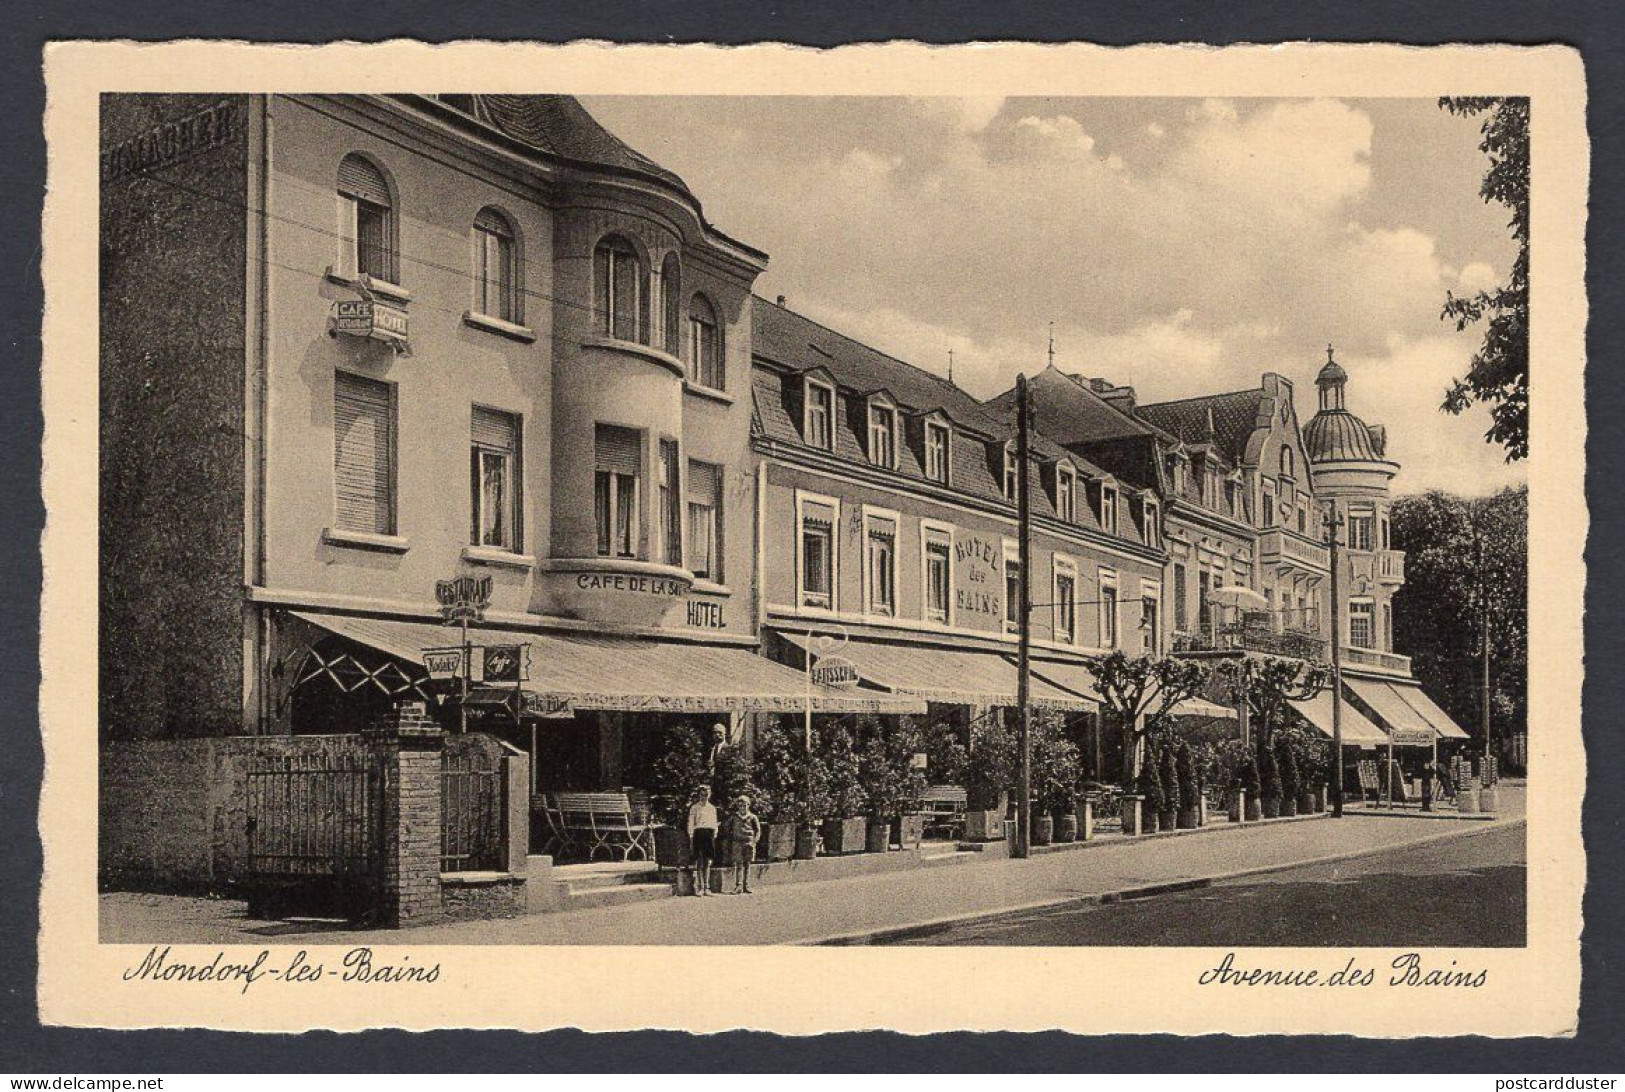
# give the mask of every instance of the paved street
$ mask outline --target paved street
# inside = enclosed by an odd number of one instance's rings
[[[1503,817],[1492,824],[1416,816],[1362,816],[1218,829],[1178,837],[1100,842],[1023,861],[968,861],[924,869],[821,882],[763,886],[753,897],[675,898],[503,920],[449,923],[393,932],[325,931],[297,922],[254,922],[243,918],[242,903],[126,893],[103,895],[103,940],[110,942],[274,943],[623,944],[770,944],[803,943],[1026,910],[1152,885],[1190,882],[1255,869],[1285,868],[1322,858],[1445,839],[1437,851],[1446,858],[1503,828],[1512,842],[1522,840],[1523,789],[1509,785],[1503,793]],[[1273,893],[1264,903],[1315,921],[1329,903],[1305,903],[1318,909],[1298,911],[1292,899],[1353,893],[1362,883],[1306,882]],[[1262,938],[1279,926],[1250,911],[1238,916],[1230,944],[1277,943]],[[1476,905],[1467,895],[1444,890],[1429,911],[1462,917],[1457,903]],[[1406,882],[1386,880],[1380,862],[1368,879],[1405,895]],[[1521,864],[1521,853],[1500,863]],[[1103,938],[1065,943],[1108,943]],[[1159,936],[1154,943],[1179,943]]]
[[[1224,881],[1207,888],[1109,904],[1072,904],[920,929],[901,936],[875,938],[874,943],[921,945],[1459,946],[1472,947],[1520,946],[1525,938],[1525,827],[1491,828],[1474,836],[1335,863],[1309,866],[1247,879]]]

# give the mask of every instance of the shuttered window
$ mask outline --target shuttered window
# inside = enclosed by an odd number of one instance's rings
[[[637,431],[618,426],[598,425],[596,429],[595,456],[595,508],[598,554],[629,559],[637,555],[638,529],[639,486],[642,460],[642,436]]]
[[[834,609],[834,528],[836,524],[835,508],[823,503],[807,502],[802,507],[801,546],[801,600],[803,606]]]
[[[679,469],[679,446],[675,440],[662,440],[660,444],[659,489],[659,511],[663,549],[662,562],[674,566],[683,565]]]
[[[691,461],[688,469],[689,569],[696,577],[720,582],[722,578],[722,467],[713,464]]]
[[[341,529],[392,536],[396,531],[394,468],[394,405],[391,385],[345,372],[337,372],[335,382],[335,491],[337,524]]]
[[[520,481],[520,422],[517,415],[474,406],[472,413],[471,441],[472,507],[471,541],[475,545],[496,547],[516,552],[521,550],[522,513]]]
[[[869,613],[893,617],[896,612],[896,523],[889,518],[867,517],[865,538],[868,605]]]
[[[340,163],[337,188],[340,206],[341,232],[340,272],[348,276],[366,275],[390,283],[397,282],[394,212],[387,182],[378,168],[363,157],[351,154]]]

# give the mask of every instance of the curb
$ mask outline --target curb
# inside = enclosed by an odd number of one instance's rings
[[[795,946],[864,946],[880,941],[904,939],[928,934],[942,926],[984,918],[1004,916],[1065,905],[1107,905],[1210,887],[1215,884],[1241,878],[1385,854],[1458,838],[1478,836],[1503,827],[1527,826],[1527,817],[1427,835],[1401,842],[1286,862],[1267,864],[1200,877],[1161,882],[1086,895],[1058,896],[1005,907],[951,915],[902,925],[833,934],[785,943]]]

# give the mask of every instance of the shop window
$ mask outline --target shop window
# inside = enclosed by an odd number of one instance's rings
[[[867,515],[865,519],[865,549],[866,553],[867,609],[868,613],[890,617],[896,616],[896,535],[897,525],[895,519]]]
[[[396,531],[395,433],[396,417],[393,388],[390,384],[344,372],[335,373],[335,519],[340,529],[371,534],[394,535]]]
[[[641,257],[635,248],[623,237],[611,235],[600,241],[594,250],[595,304],[596,327],[599,333],[618,340],[647,344],[648,276]]]
[[[518,274],[520,261],[515,232],[507,218],[497,210],[488,207],[480,211],[474,222],[474,310],[479,314],[516,324],[523,323],[522,305]]]
[[[701,386],[715,390],[724,390],[725,384],[723,343],[721,328],[714,308],[705,296],[696,293],[690,301],[688,320],[688,342],[687,353],[691,380]]]
[[[805,384],[804,437],[808,445],[824,450],[833,450],[834,389],[829,385],[809,379]]]
[[[472,409],[471,442],[472,516],[471,542],[477,546],[495,547],[517,553],[521,551],[522,508],[520,490],[520,418],[516,415],[477,406]]]
[[[339,271],[347,277],[365,276],[392,284],[398,281],[396,262],[396,218],[391,191],[383,172],[364,156],[352,154],[345,157],[340,164],[337,188],[339,201],[341,246]]]
[[[925,425],[925,463],[926,477],[930,480],[947,485],[949,478],[951,433],[946,425],[928,421]]]
[[[927,531],[925,535],[924,555],[925,559],[925,613],[928,620],[948,625],[951,620],[952,575],[952,551],[950,534],[940,531]]]
[[[642,460],[642,436],[636,430],[601,424],[596,427],[595,504],[598,555],[607,557],[634,558],[637,552],[639,489]]]
[[[838,509],[830,503],[808,501],[801,505],[799,588],[801,606],[829,610],[835,609],[835,570],[836,564],[834,530],[838,523]]]
[[[888,468],[896,468],[896,411],[891,406],[872,402],[869,407],[869,458],[871,463]]]
[[[683,566],[682,541],[682,512],[679,477],[680,455],[677,440],[661,440],[660,449],[659,484],[659,512],[663,562],[673,566]]]
[[[722,582],[723,507],[722,466],[691,460],[688,473],[689,570],[698,578]]]

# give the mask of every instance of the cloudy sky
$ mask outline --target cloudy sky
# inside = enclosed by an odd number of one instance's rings
[[[590,97],[583,101],[616,135],[685,177],[717,227],[771,255],[757,292],[919,366],[945,373],[951,347],[958,383],[983,398],[1008,388],[1017,372],[1043,368],[1048,324],[1054,322],[1058,366],[1135,386],[1143,402],[1256,386],[1260,371],[1275,370],[1296,381],[1301,419],[1315,412],[1313,380],[1329,341],[1351,374],[1350,409],[1390,429],[1390,453],[1405,465],[1395,490],[1485,491],[1524,477],[1482,440],[1487,414],[1450,417],[1437,409],[1449,379],[1463,372],[1480,335],[1456,332],[1437,318],[1446,293],[1490,287],[1503,277],[1513,255],[1503,209],[1481,203],[1477,121],[1450,117],[1431,100],[1305,100]]]

